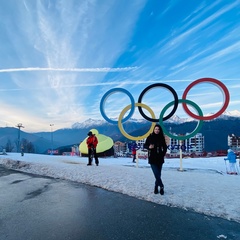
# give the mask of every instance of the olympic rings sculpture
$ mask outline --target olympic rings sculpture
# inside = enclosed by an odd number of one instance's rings
[[[146,138],[153,130],[155,125],[154,123],[158,121],[165,134],[173,139],[184,140],[194,136],[199,132],[203,124],[203,120],[211,120],[220,116],[227,108],[230,100],[230,96],[229,92],[227,88],[223,83],[216,79],[212,78],[202,78],[197,80],[196,80],[189,85],[187,87],[183,93],[182,99],[178,99],[178,96],[175,90],[170,86],[166,84],[162,83],[158,83],[150,85],[143,90],[140,95],[136,104],[134,99],[130,92],[125,89],[121,88],[115,88],[111,89],[104,94],[100,102],[100,112],[104,119],[110,123],[114,124],[118,124],[119,129],[122,134],[127,138],[131,140],[140,140]],[[202,110],[200,108],[197,104],[187,99],[187,95],[191,88],[198,84],[205,82],[210,83],[215,85],[221,89],[225,97],[224,103],[220,110],[214,114],[209,116],[203,116]],[[183,108],[188,115],[197,120],[198,120],[198,124],[194,131],[188,135],[184,136],[179,136],[173,135],[165,129],[163,122],[172,117],[176,111],[178,107],[179,103],[182,103]],[[143,96],[150,90],[157,87],[165,88],[171,92],[173,96],[174,100],[166,105],[162,110],[159,116],[159,119],[156,118],[154,113],[150,107],[142,103]],[[130,98],[131,104],[125,107],[121,112],[117,122],[107,117],[104,108],[106,100],[109,96],[116,92],[121,92],[126,94]],[[130,119],[134,113],[136,107],[138,107],[139,112],[143,118],[153,123],[148,132],[142,136],[135,137],[127,134],[123,128],[122,123]],[[191,112],[187,106],[187,105],[191,105],[198,113],[198,115]],[[168,110],[167,109],[173,105],[173,109],[168,115],[164,117],[164,113]],[[143,111],[142,108],[146,109],[150,114],[151,118],[146,115]],[[130,111],[127,116],[123,118],[125,114],[130,108]]]

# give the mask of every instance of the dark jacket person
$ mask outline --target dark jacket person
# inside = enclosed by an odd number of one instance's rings
[[[153,131],[147,138],[144,145],[145,148],[148,149],[148,161],[151,166],[155,179],[155,183],[154,192],[155,194],[159,193],[158,188],[159,186],[160,188],[160,194],[163,195],[164,193],[164,186],[161,177],[162,166],[164,162],[164,158],[167,151],[167,147],[163,131],[160,125],[156,124]]]

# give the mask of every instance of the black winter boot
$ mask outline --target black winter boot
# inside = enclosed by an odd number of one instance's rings
[[[154,194],[158,194],[159,193],[158,188],[158,186],[155,186],[154,190]]]
[[[164,187],[161,187],[160,190],[160,194],[163,195],[164,195]]]

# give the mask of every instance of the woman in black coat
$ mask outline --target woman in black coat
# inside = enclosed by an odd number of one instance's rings
[[[148,149],[148,161],[150,165],[156,180],[155,179],[155,184],[154,193],[157,194],[159,193],[158,188],[159,185],[160,189],[160,194],[163,195],[164,193],[164,186],[161,177],[162,166],[164,162],[164,157],[167,151],[167,147],[163,131],[160,125],[156,124],[152,133],[148,136],[144,145],[145,148]]]

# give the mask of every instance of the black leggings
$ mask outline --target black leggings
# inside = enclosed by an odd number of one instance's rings
[[[97,164],[98,166],[99,162],[98,157],[96,151],[96,149],[94,148],[89,148],[88,151],[88,164],[92,164],[91,160],[92,161],[91,157],[92,153],[93,150],[93,155],[95,159],[95,164]]]

